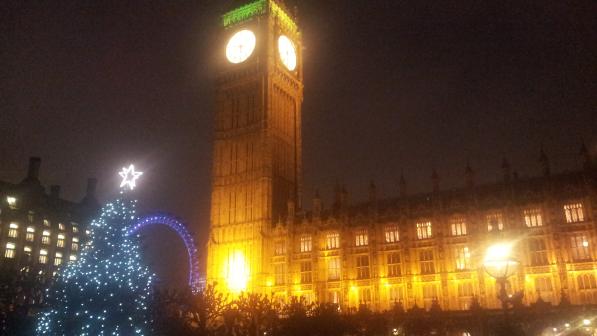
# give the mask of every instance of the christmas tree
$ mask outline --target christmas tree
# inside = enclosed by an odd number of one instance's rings
[[[90,240],[81,253],[78,261],[70,263],[60,270],[53,286],[48,290],[47,301],[52,310],[42,313],[38,320],[37,335],[145,335],[150,333],[151,323],[149,304],[152,287],[152,274],[141,263],[138,245],[134,238],[126,235],[126,230],[135,218],[135,208],[136,200],[130,200],[123,189],[116,200],[103,206],[100,216],[91,223]],[[135,180],[142,173],[134,171],[133,165],[119,174],[124,178],[121,187],[133,189],[135,185]]]

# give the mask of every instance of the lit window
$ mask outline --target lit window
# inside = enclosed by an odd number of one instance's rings
[[[438,298],[438,293],[436,284],[432,283],[424,283],[422,287],[423,291],[423,301],[425,309],[429,309],[431,306],[434,300]]]
[[[390,302],[396,303],[400,302],[404,300],[403,293],[403,287],[401,286],[391,286],[389,289],[389,298]]]
[[[31,255],[32,249],[30,246],[25,246],[24,249],[23,248],[25,254],[30,255]]]
[[[277,264],[274,266],[275,276],[275,285],[281,285],[285,284],[285,264]]]
[[[357,279],[367,279],[370,277],[369,266],[369,256],[367,255],[356,256],[356,261]]]
[[[371,304],[371,292],[370,288],[366,287],[362,287],[360,288],[359,289],[359,303],[363,305],[367,305]]]
[[[71,261],[75,261],[77,260],[77,256],[75,255],[70,255],[69,260]]]
[[[368,244],[368,235],[367,230],[359,230],[355,235],[355,246],[367,246]]]
[[[508,280],[507,280],[504,285],[507,294],[510,295],[514,294],[514,289],[512,286],[511,282]],[[498,294],[501,289],[501,285],[497,282],[495,282],[495,289],[494,289]]]
[[[79,232],[78,227],[79,226],[73,225],[72,230],[73,233],[77,233]]]
[[[597,303],[597,283],[594,274],[589,273],[585,274],[582,274],[577,277],[577,281],[578,285],[580,299],[581,303],[586,304],[593,304]]]
[[[28,217],[27,215],[29,223],[32,223],[34,220],[34,213],[33,211],[29,211],[28,213]]]
[[[421,274],[430,274],[435,273],[434,265],[433,252],[433,251],[429,249],[430,250],[423,250],[419,252],[420,270]]]
[[[308,304],[312,304],[315,300],[315,296],[313,293],[307,292],[308,293],[303,293],[301,296],[301,300],[305,300],[303,301]]]
[[[8,204],[11,209],[15,209],[16,207],[17,200],[16,197],[12,196],[7,196],[7,198],[6,199]]]
[[[62,263],[62,253],[58,252],[57,251],[55,257],[54,261],[54,265],[57,266],[61,265]]]
[[[547,248],[546,247],[545,240],[540,238],[532,238],[528,240],[527,244],[529,251],[530,261],[532,266],[539,266],[548,264]]]
[[[44,230],[42,234],[42,244],[46,244],[46,245],[50,244],[50,231],[46,230]]]
[[[44,264],[48,263],[47,262],[47,254],[48,254],[47,250],[43,249],[41,249],[39,253],[39,263]]]
[[[57,247],[64,247],[64,243],[65,237],[63,234],[58,234],[57,239]]]
[[[400,263],[401,263],[400,253],[399,252],[395,252],[387,255],[388,275],[388,277],[396,277],[401,275],[401,267]]]
[[[18,228],[19,228],[18,224],[14,223],[10,223],[9,226],[8,237],[15,238],[19,237],[18,236]]]
[[[538,209],[526,209],[528,210],[524,210],[524,215],[525,223],[527,227],[539,227],[543,226],[541,211]]]
[[[43,225],[49,227],[51,224],[49,220],[47,219],[43,219]]]
[[[340,304],[340,291],[337,290],[333,290],[328,292],[328,302],[331,303],[336,304]]]
[[[568,204],[564,206],[564,210],[567,223],[571,223],[580,222],[584,221],[584,215],[583,208],[581,203],[574,203],[572,204]]]
[[[458,285],[458,298],[459,308],[463,310],[467,310],[470,308],[470,304],[473,298],[473,287],[471,282],[469,281],[465,281],[467,282],[459,282]]]
[[[311,236],[301,236],[300,239],[300,252],[311,252],[312,250],[312,240]]]
[[[339,248],[339,233],[331,233],[327,235],[326,240],[326,249],[335,249]]]
[[[33,242],[34,240],[35,227],[29,226],[26,230],[26,241]]]
[[[466,270],[470,269],[471,265],[471,255],[468,247],[466,246],[462,246],[460,247],[456,247],[455,250],[456,269],[459,270]]]
[[[385,242],[388,243],[394,243],[399,241],[399,231],[398,226],[392,225],[394,226],[387,226],[385,229]]]
[[[451,224],[451,232],[452,236],[458,236],[465,235],[467,234],[467,230],[466,223],[463,219],[456,219],[458,220],[453,220]]]
[[[284,241],[279,241],[275,242],[274,252],[276,256],[280,256],[286,254],[286,245]],[[73,238],[73,242],[74,240],[76,238]],[[77,241],[78,243],[78,238]]]
[[[14,243],[7,243],[6,246],[5,254],[5,258],[11,258],[11,259],[15,257],[15,249],[16,247]]]
[[[328,259],[328,280],[332,280],[332,281],[341,279],[340,278],[341,262],[339,257],[335,257]]]
[[[585,234],[576,234],[570,237],[570,248],[571,256],[574,261],[590,260],[589,241]]]
[[[301,283],[304,284],[312,283],[312,263],[308,261],[306,262],[301,262],[300,267],[300,271]]]
[[[420,222],[416,224],[417,234],[417,238],[420,239],[425,239],[432,238],[432,226],[431,222],[427,221],[428,222]]]
[[[58,226],[59,230],[63,231],[64,229],[65,231],[65,225],[62,223],[58,223]]]
[[[538,295],[540,295],[543,300],[547,302],[552,302],[553,300],[553,288],[552,284],[551,279],[550,277],[538,277],[536,278],[535,279],[535,290]]]
[[[71,244],[71,250],[74,251],[78,251],[79,247],[79,245],[77,241],[76,243],[73,237],[73,242]]]
[[[488,232],[494,231],[495,230],[502,231],[504,227],[503,222],[503,217],[501,213],[497,212],[496,213],[492,213],[487,215],[486,218],[487,222],[487,226]]]

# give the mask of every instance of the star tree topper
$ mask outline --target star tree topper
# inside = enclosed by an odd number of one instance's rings
[[[128,186],[130,190],[133,190],[136,186],[136,180],[144,173],[142,172],[136,172],[133,164],[129,164],[131,165],[127,168],[128,167],[123,167],[119,174],[123,179],[120,185],[120,188],[126,187]]]

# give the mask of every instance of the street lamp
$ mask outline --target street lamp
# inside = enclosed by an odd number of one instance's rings
[[[499,243],[489,247],[486,252],[483,264],[486,272],[492,277],[493,277],[500,286],[498,297],[502,303],[503,310],[506,310],[510,301],[511,301],[506,292],[506,282],[509,277],[515,274],[520,263],[519,261],[512,257],[512,243]]]

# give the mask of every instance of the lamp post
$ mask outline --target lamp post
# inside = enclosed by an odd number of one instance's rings
[[[483,266],[488,274],[495,279],[500,286],[498,297],[502,303],[502,307],[505,313],[512,300],[507,294],[506,287],[506,282],[509,277],[515,274],[520,263],[519,261],[512,257],[512,243],[500,243],[490,246],[487,250],[484,260]]]

